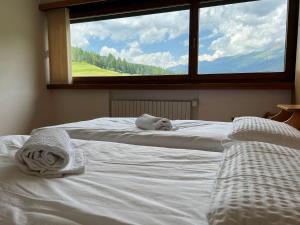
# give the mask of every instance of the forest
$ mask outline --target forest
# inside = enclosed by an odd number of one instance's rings
[[[97,67],[111,71],[114,71],[121,74],[136,75],[166,75],[173,74],[173,72],[159,67],[141,64],[130,63],[124,59],[118,58],[111,54],[107,56],[101,56],[94,52],[90,51],[86,51],[80,48],[76,47],[72,47],[72,63],[87,63]]]

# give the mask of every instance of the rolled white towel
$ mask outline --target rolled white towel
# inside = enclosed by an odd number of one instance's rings
[[[137,118],[135,122],[136,126],[141,129],[148,130],[163,130],[167,131],[172,130],[173,127],[171,122],[170,120],[165,118],[152,116],[147,114],[143,114],[143,115]]]
[[[73,149],[71,145],[71,141],[68,135],[65,130],[54,128],[48,128],[50,129],[39,130],[35,131],[31,136],[25,143],[21,149],[17,151],[15,157],[18,166],[22,172],[33,175],[42,177],[53,178],[62,177],[69,174],[79,174],[84,172],[85,166],[85,161],[83,152]]]

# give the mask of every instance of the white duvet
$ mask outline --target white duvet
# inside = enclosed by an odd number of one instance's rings
[[[26,140],[28,136],[9,136],[0,138],[0,225],[26,225],[30,224],[47,225],[115,225],[125,224],[144,225],[207,225],[206,213],[208,209],[212,188],[222,153],[195,150],[175,149],[170,149],[158,147],[149,147],[116,143],[78,140],[72,140],[73,147],[84,151],[87,159],[86,172],[81,175],[55,179],[45,179],[23,174],[18,170],[13,158],[16,151]]]
[[[131,144],[164,147],[174,148],[195,149],[211,151],[223,151],[222,141],[226,140],[232,131],[232,123],[228,122],[218,122],[195,120],[174,120],[172,123],[176,130],[172,131],[147,131],[136,128],[135,123],[135,118],[101,118],[92,120],[60,125],[55,127],[63,128],[67,131],[71,138],[89,140],[107,141]]]

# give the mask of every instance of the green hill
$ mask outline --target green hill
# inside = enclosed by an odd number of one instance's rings
[[[173,73],[169,70],[168,70],[155,66],[131,63],[126,61],[125,59],[117,58],[111,54],[107,56],[101,56],[95,52],[89,51],[85,51],[80,48],[72,47],[72,60],[74,64],[73,76],[119,76],[126,75],[124,76],[137,75],[167,75]],[[79,66],[83,65],[83,69]],[[83,64],[77,64],[82,62]]]
[[[128,75],[126,74],[120,73],[113,71],[101,68],[90,64],[85,62],[74,62],[73,60],[72,65],[72,71],[73,77],[77,77],[92,76],[119,76]]]

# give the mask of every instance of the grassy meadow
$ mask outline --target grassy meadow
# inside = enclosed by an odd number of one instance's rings
[[[101,68],[91,64],[84,62],[72,62],[72,76],[75,77],[88,77],[111,76],[121,76],[128,75],[130,74],[121,73]]]

